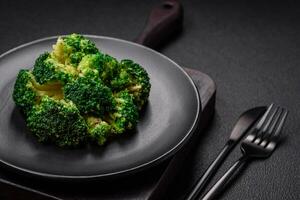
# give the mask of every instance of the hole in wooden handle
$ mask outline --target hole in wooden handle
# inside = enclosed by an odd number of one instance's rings
[[[169,9],[173,8],[174,4],[173,6],[173,3],[169,2],[164,2],[163,5],[164,10],[165,9]]]

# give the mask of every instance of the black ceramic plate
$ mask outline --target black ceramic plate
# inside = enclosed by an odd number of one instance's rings
[[[104,52],[110,54],[118,59],[129,58],[141,64],[149,73],[152,86],[148,103],[141,115],[136,131],[129,132],[102,147],[90,145],[79,149],[70,150],[59,148],[53,145],[39,144],[27,129],[24,119],[16,107],[11,96],[15,79],[19,70],[23,68],[31,68],[38,55],[46,51],[50,51],[57,38],[53,37],[34,41],[11,50],[0,57],[0,162],[18,171],[45,177],[59,179],[87,179],[100,178],[125,174],[156,164],[176,152],[192,133],[200,114],[200,102],[197,90],[190,77],[176,63],[164,56],[148,48],[127,41],[105,37],[95,36],[87,36]]]

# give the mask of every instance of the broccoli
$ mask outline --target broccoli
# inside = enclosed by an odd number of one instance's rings
[[[78,65],[78,67],[77,68],[81,76],[83,76],[91,78],[95,78],[100,79],[99,68],[100,70],[100,64],[102,61],[102,57],[100,53],[95,53],[97,54],[91,54],[84,56]]]
[[[29,113],[28,112],[27,124],[31,131],[33,135],[37,137],[39,142],[52,142],[61,147],[68,147],[77,146],[85,141],[87,128],[84,118],[81,116],[79,111],[73,102],[64,100],[57,100],[47,96],[43,96],[40,103],[36,105],[35,104]]]
[[[78,64],[85,55],[91,54],[95,54],[99,52],[94,43],[93,43],[89,40],[78,34],[73,34],[63,37],[59,37],[57,43],[53,46],[53,50],[52,54],[54,58],[63,64],[69,64],[75,66],[79,65]]]
[[[60,147],[76,147],[87,142],[95,142],[99,145],[103,145],[109,137],[122,134],[127,130],[132,129],[136,126],[139,118],[139,111],[148,99],[150,88],[151,87],[147,72],[139,65],[130,60],[123,60],[120,62],[112,56],[101,53],[91,41],[80,35],[76,34],[72,34],[67,36],[58,38],[57,42],[53,47],[53,51],[41,54],[36,60],[32,70],[24,69],[20,70],[15,83],[13,94],[13,98],[17,106],[24,112],[27,124],[33,135],[37,137],[38,141],[53,143]]]
[[[119,62],[113,57],[109,55],[103,54],[101,54],[100,64],[99,67],[99,71],[98,69],[100,76],[101,79],[105,84],[110,85],[111,80],[119,73]]]
[[[62,99],[63,98],[63,94],[61,89],[61,85],[62,84],[53,82],[49,84],[40,85],[35,79],[32,73],[28,70],[20,70],[15,83],[13,94],[13,98],[17,106],[18,106],[23,110],[25,114],[31,109],[33,105],[37,104],[40,100],[41,97],[45,95],[58,99]]]
[[[32,78],[33,80],[32,74],[28,71],[30,70],[20,70],[17,77],[14,88],[13,94],[13,98],[17,106],[19,106],[25,113],[29,110],[31,109],[31,108],[35,103],[36,98],[37,94],[36,95],[35,89],[32,83]]]
[[[126,131],[126,130],[133,129],[136,125],[138,121],[139,115],[137,106],[134,104],[132,96],[125,90],[113,95],[116,103],[113,111],[106,115],[101,118],[89,115],[90,116],[86,116],[86,120],[88,127],[88,132],[91,138],[96,141],[100,145],[106,141],[109,136],[115,135],[119,135]]]
[[[67,83],[63,88],[65,99],[68,99],[74,102],[81,113],[88,114],[86,113],[91,113],[95,114],[99,116],[103,116],[106,112],[110,112],[113,108],[114,100],[112,94],[112,92],[110,88],[102,84],[100,80],[84,77],[80,77],[72,82]]]
[[[109,136],[111,135],[112,129],[111,125],[109,124],[105,121],[100,118],[98,118],[93,116],[89,116],[87,117],[86,118],[87,125],[88,127],[88,133],[90,137],[94,141],[95,141],[100,145],[104,144]]]
[[[139,115],[138,110],[135,104],[134,104],[132,96],[125,90],[114,95],[116,103],[115,111],[110,114],[109,117],[109,123],[110,121],[112,127],[113,133],[117,134],[121,134],[122,133],[127,129],[131,129],[135,127],[137,123]]]
[[[148,99],[151,86],[150,82],[149,77],[145,69],[144,69],[138,64],[130,60],[122,60],[120,63],[119,71],[118,76],[114,76],[116,77],[111,81],[111,88],[118,91],[121,90],[127,89],[129,93],[133,96],[134,101],[140,110],[147,100]]]
[[[45,53],[40,55],[35,62],[33,70],[33,74],[36,80],[39,84],[42,84],[55,81],[60,81],[64,83],[68,82],[70,79],[75,78],[78,74],[77,70],[73,67],[68,65],[64,65],[58,62],[54,59],[52,57],[48,52]]]

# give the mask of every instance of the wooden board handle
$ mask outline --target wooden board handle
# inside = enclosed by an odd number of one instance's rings
[[[149,47],[154,49],[166,42],[169,38],[182,30],[183,18],[183,10],[182,6],[180,2],[175,0],[164,0],[164,1],[152,9],[145,27],[141,34],[136,38],[135,42]]]

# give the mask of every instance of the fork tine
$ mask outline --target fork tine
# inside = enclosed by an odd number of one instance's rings
[[[282,108],[277,107],[278,109],[276,111],[276,116],[274,120],[273,119],[271,127],[267,130],[265,134],[262,138],[260,144],[260,145],[264,147],[268,142],[268,140],[271,136],[274,131],[274,130],[276,126],[277,124],[278,126],[278,122],[282,114],[283,110]]]
[[[271,110],[274,105],[273,103],[269,105],[266,112],[264,114],[259,121],[255,128],[258,130],[261,129],[262,126],[266,120],[266,119],[269,114]]]
[[[276,130],[275,131],[273,135],[274,138],[279,136],[279,135],[286,120],[288,113],[289,112],[285,109],[283,109],[283,114],[281,119],[280,120],[279,125],[278,125]]]
[[[277,139],[285,121],[288,113],[289,112],[285,109],[281,108],[281,112],[279,113],[274,121],[273,125],[272,126],[268,132],[268,136],[264,137],[263,141],[260,144],[261,146],[266,147],[269,142],[271,142],[271,140]],[[276,130],[274,131],[274,130],[276,126]],[[274,134],[272,133],[274,132]]]
[[[275,109],[270,109],[271,114],[270,112],[269,114],[265,119],[266,122],[263,124],[263,128],[262,126],[261,129],[258,130],[256,137],[254,141],[255,144],[258,144],[262,142],[263,140],[263,139],[270,128],[270,126],[274,120],[274,118],[279,109],[278,105]]]
[[[265,124],[263,129],[262,130],[263,133],[266,133],[268,129],[269,131],[270,127],[270,124],[274,121],[274,117],[277,113],[280,108],[281,107],[276,107],[275,109],[271,114],[271,116],[270,116]]]
[[[278,109],[278,113],[275,114],[277,114],[275,119],[272,124],[272,125],[269,130],[268,130],[266,134],[268,134],[265,136],[270,136],[273,132],[278,122],[278,121],[280,118],[284,110],[285,109],[282,108]]]

